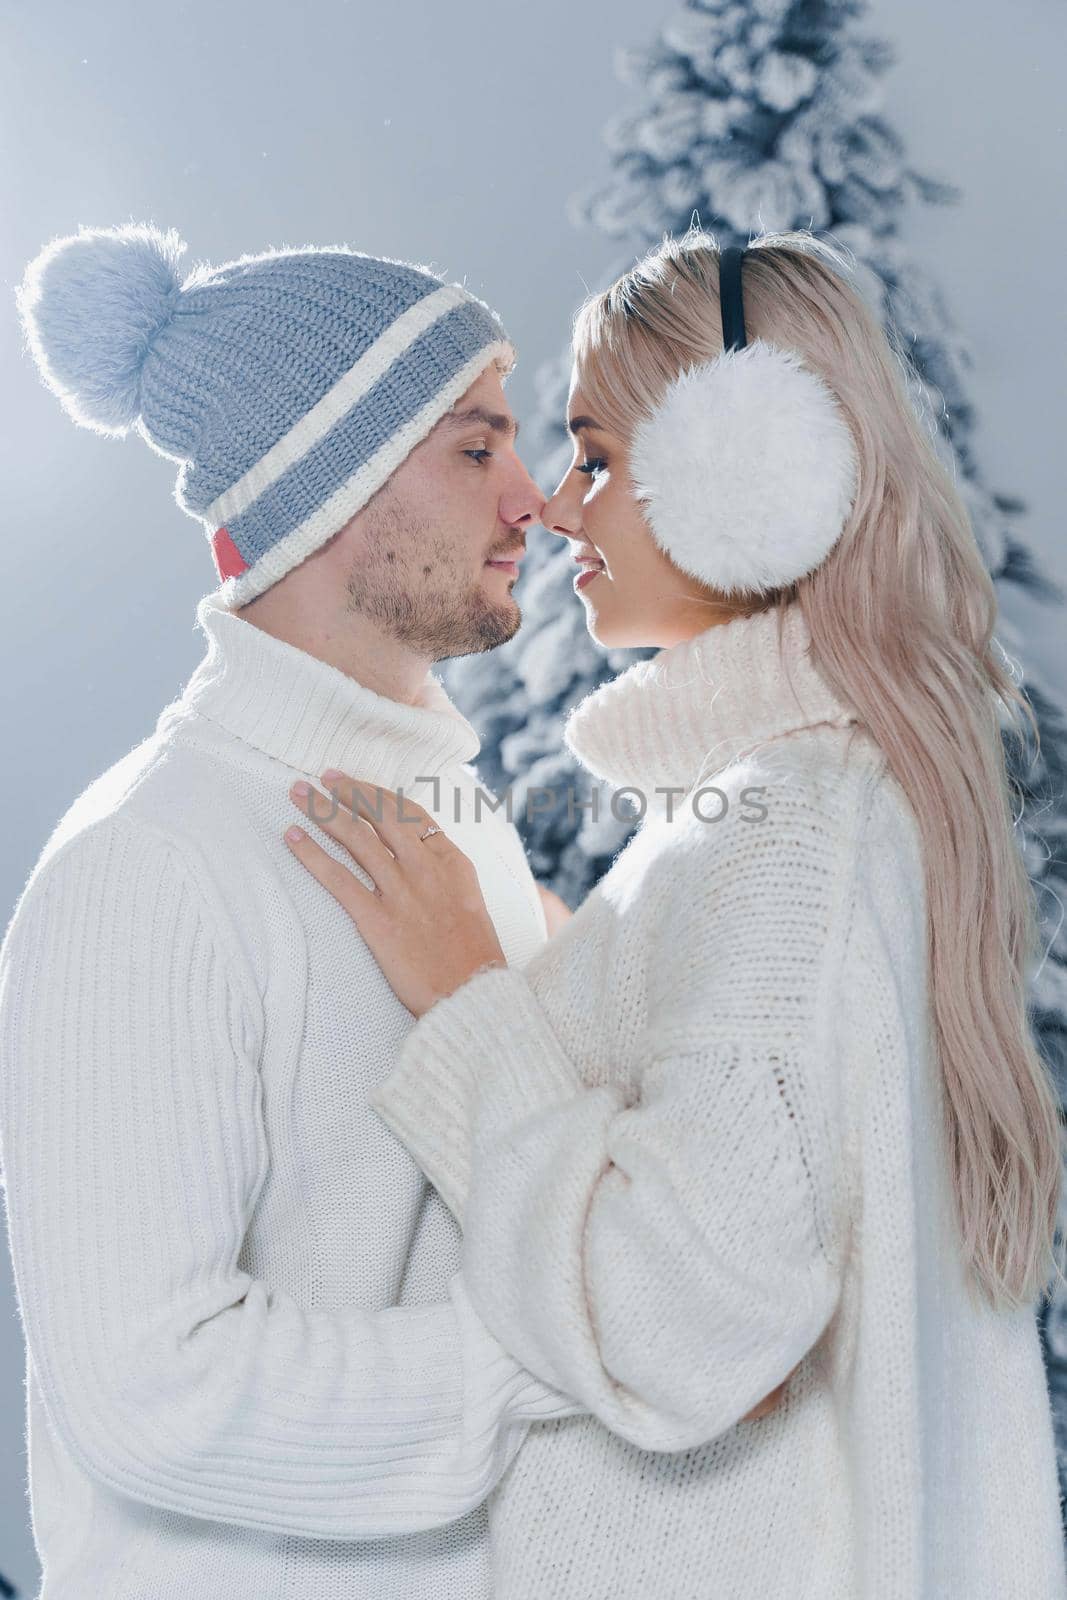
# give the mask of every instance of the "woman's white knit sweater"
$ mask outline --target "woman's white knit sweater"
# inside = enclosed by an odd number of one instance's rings
[[[180,699],[160,716],[156,732],[92,784],[58,823],[21,895],[0,953],[0,1124],[10,1246],[26,1343],[31,1512],[44,1578],[42,1600],[490,1600],[486,1496],[522,1444],[531,1418],[580,1411],[510,1359],[470,1306],[458,1268],[460,1234],[453,1216],[367,1102],[413,1023],[342,911],[290,852],[282,832],[298,816],[288,786],[331,765],[407,792],[439,813],[442,826],[473,859],[508,960],[526,960],[546,939],[542,907],[516,829],[486,807],[474,814],[476,736],[430,673],[417,706],[398,704],[221,608],[211,594],[198,607],[209,648]],[[351,861],[324,833],[324,848]]]
[[[917,822],[876,744],[814,670],[802,613],[792,606],[781,650],[773,611],[731,621],[637,664],[578,705],[566,742],[596,776],[643,791],[650,814],[571,921],[529,960],[477,975],[418,1021],[372,1102],[444,1196],[464,1229],[463,1271],[473,1304],[514,1357],[587,1410],[535,1426],[490,1500],[496,1600],[1060,1600],[1067,1592],[1049,1401],[1033,1310],[998,1315],[969,1295],[957,1239],[928,1006],[923,875]],[[781,1406],[759,1421],[740,1419],[799,1363]],[[690,804],[692,786],[718,786]]]

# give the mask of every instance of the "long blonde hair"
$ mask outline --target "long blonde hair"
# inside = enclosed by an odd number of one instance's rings
[[[763,598],[771,608],[799,602],[809,630],[815,664],[832,689],[854,707],[885,755],[916,816],[923,848],[931,1000],[960,1233],[972,1292],[977,1284],[993,1307],[1028,1304],[1046,1288],[1051,1273],[1064,1277],[1054,1247],[1062,1167],[1061,1126],[1055,1089],[1031,1034],[1026,984],[1041,951],[1035,895],[1018,842],[1001,729],[1022,737],[1022,717],[1028,718],[1039,751],[1041,738],[1031,705],[998,658],[996,592],[960,496],[907,394],[916,375],[903,348],[887,333],[848,278],[848,258],[806,229],[757,235],[743,263],[746,333],[797,353],[833,390],[853,433],[860,461],[859,488],[851,517],[828,559],[797,583]],[[575,316],[573,350],[585,398],[610,432],[627,441],[679,371],[722,350],[715,237],[693,228],[680,239],[667,238],[606,290],[589,297]]]

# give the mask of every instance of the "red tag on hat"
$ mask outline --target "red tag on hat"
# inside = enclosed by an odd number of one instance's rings
[[[234,543],[226,528],[221,528],[212,536],[211,543],[214,559],[220,578],[225,579],[239,575],[248,569],[248,564],[243,558]]]

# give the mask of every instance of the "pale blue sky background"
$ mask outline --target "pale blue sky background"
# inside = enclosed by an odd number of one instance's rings
[[[398,11],[363,0],[311,0],[297,11],[274,0],[190,0],[184,5],[0,1],[0,460],[5,536],[0,543],[0,729],[9,789],[0,844],[0,928],[55,820],[88,781],[150,732],[159,709],[179,691],[201,654],[194,602],[217,583],[203,532],[171,499],[176,468],[133,439],[110,441],[73,426],[21,353],[12,293],[27,260],[54,234],[136,219],[178,229],[189,244],[188,263],[287,244],[334,243],[419,261],[466,282],[500,311],[521,352],[508,394],[520,418],[531,413],[535,367],[564,344],[573,308],[619,247],[566,221],[565,195],[607,174],[599,130],[625,99],[611,72],[616,45],[645,42],[671,9],[652,0],[538,0],[536,7],[478,0],[410,0]],[[865,26],[895,43],[901,58],[886,80],[888,114],[910,146],[911,163],[961,186],[965,198],[953,209],[918,208],[908,220],[907,240],[930,264],[974,349],[977,444],[990,484],[1030,501],[1029,537],[1067,584],[1062,441],[1067,435],[1063,293],[1065,12],[1058,0],[1015,0],[1010,13],[983,0],[876,0]],[[23,1348],[4,1245],[0,1254],[0,1566],[30,1596],[40,1580],[28,1530],[22,1427]],[[1067,639],[1062,616],[1017,608],[1043,661],[1067,691]]]

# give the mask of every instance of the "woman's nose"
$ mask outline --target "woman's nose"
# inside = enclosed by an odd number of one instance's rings
[[[575,537],[580,531],[580,517],[576,503],[572,505],[562,492],[562,485],[545,503],[542,509],[540,520],[546,529],[563,537]]]

